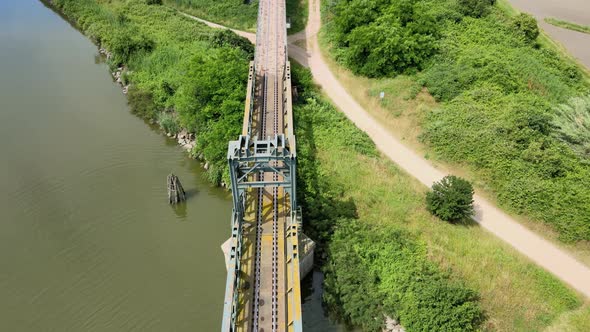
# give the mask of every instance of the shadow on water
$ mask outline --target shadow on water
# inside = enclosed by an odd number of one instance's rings
[[[188,200],[195,197],[199,194],[199,190],[196,189],[196,188],[193,188],[185,190],[185,196],[187,200]]]
[[[184,203],[174,204],[170,204],[171,208],[175,214],[178,218],[183,220],[187,220],[187,204],[183,202]]]

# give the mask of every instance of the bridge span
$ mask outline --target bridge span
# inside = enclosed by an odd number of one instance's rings
[[[296,201],[296,142],[293,125],[290,67],[287,52],[286,17],[285,0],[260,0],[259,5],[256,39],[255,57],[250,66],[247,94],[242,132],[238,140],[229,142],[227,157],[230,169],[233,205],[231,238],[224,244],[226,255],[227,276],[222,327],[223,332],[246,331],[302,331],[300,281],[303,274],[300,269],[309,270],[313,262],[313,243],[301,231],[301,213]]]

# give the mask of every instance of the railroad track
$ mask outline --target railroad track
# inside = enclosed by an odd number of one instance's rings
[[[226,288],[223,331],[300,331],[300,305],[297,236],[293,237],[292,221],[296,219],[292,210],[296,205],[294,192],[295,188],[294,176],[295,140],[292,129],[285,133],[285,123],[292,127],[290,91],[284,91],[284,87],[291,87],[288,73],[285,0],[260,0],[259,6],[255,56],[249,80],[248,99],[253,103],[247,103],[242,135],[239,141],[231,141],[228,156],[232,170],[232,190],[235,211],[242,211],[242,205],[236,203],[248,196],[252,198],[252,210],[242,212],[247,220],[245,224],[239,212],[233,223],[234,229],[242,230],[233,236],[239,244],[242,235],[247,239],[246,255],[243,261],[243,266],[237,263],[241,258],[243,248],[239,245],[234,247],[239,254],[231,263]],[[239,193],[238,182],[256,182],[247,191]],[[260,158],[260,161],[239,162],[240,158]],[[255,144],[246,150],[244,146],[248,141]],[[286,234],[290,234],[289,241],[286,240]],[[250,171],[240,170],[249,167]]]

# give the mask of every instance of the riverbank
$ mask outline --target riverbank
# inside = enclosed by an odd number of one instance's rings
[[[199,162],[188,158],[172,139],[163,136],[158,129],[130,113],[125,96],[112,81],[111,71],[98,55],[97,47],[56,13],[37,0],[0,1],[0,74],[0,149],[2,156],[0,167],[0,305],[0,331],[115,331],[160,332],[219,331],[226,273],[219,245],[228,237],[232,203],[227,191],[210,185]],[[179,176],[189,198],[185,204],[172,207],[168,204],[165,180],[170,171]]]
[[[168,136],[174,137],[186,148],[191,148],[190,155],[203,159],[207,169],[207,177],[214,184],[228,183],[227,166],[225,156],[227,141],[238,136],[243,110],[242,105],[245,98],[243,92],[247,79],[248,61],[253,57],[253,48],[247,40],[227,31],[214,30],[179,14],[173,9],[159,5],[148,5],[142,0],[101,3],[93,1],[53,0],[52,5],[72,21],[103,50],[110,53],[107,62],[111,69],[114,78],[123,88],[127,95],[132,112],[161,127]]]

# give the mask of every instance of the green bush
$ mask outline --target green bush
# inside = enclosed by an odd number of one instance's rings
[[[243,37],[239,36],[231,30],[227,29],[223,29],[221,30],[217,30],[212,34],[211,38],[211,42],[214,46],[218,47],[222,47],[226,46],[239,48],[243,50],[248,56],[248,58],[253,59],[255,50],[254,46],[250,41]]]
[[[168,134],[176,135],[180,130],[180,128],[177,122],[176,118],[173,114],[166,112],[160,112],[158,116],[158,123],[163,130]]]
[[[158,114],[156,105],[154,104],[152,94],[148,92],[138,89],[135,85],[130,85],[127,94],[129,103],[132,113],[147,119],[155,120]]]
[[[432,189],[426,195],[426,206],[429,212],[445,221],[460,221],[471,217],[474,213],[473,202],[474,191],[472,186],[467,180],[451,175],[445,177],[440,181],[433,184]]]
[[[390,226],[371,227],[361,221],[344,219],[339,221],[329,247],[330,260],[325,269],[325,293],[324,298],[329,307],[335,310],[351,324],[362,327],[366,331],[383,331],[384,314],[397,318],[407,331],[477,331],[483,320],[483,314],[478,302],[477,294],[439,271],[428,260],[425,246],[421,244],[409,233]]]
[[[117,65],[126,63],[130,60],[131,56],[140,52],[148,53],[153,49],[155,45],[153,40],[135,29],[121,27],[112,31],[108,38],[103,38],[105,46],[114,54],[113,63]]]
[[[559,139],[568,144],[576,151],[585,157],[590,157],[590,94],[589,96],[572,98],[568,102],[555,107],[555,114],[552,123],[557,129],[556,135]]]
[[[534,42],[539,35],[539,30],[536,19],[532,16],[528,14],[524,13],[520,13],[520,14],[514,17],[512,23],[516,30],[523,35],[525,39],[529,42]]]
[[[491,7],[495,2],[495,0],[458,0],[458,4],[461,12],[465,15],[477,18],[484,16],[489,13]]]
[[[146,0],[146,4],[149,5],[161,5],[163,4],[162,0]]]
[[[340,50],[341,60],[356,73],[371,77],[377,77],[395,74],[420,69],[428,58],[436,52],[436,42],[438,34],[438,26],[434,18],[430,13],[428,1],[422,0],[383,1],[369,2],[362,0],[337,0],[331,8],[334,19],[331,25],[331,34]]]

